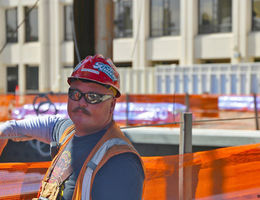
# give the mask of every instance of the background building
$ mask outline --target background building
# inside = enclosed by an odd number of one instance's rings
[[[247,65],[245,70],[240,63],[254,63],[260,61],[260,0],[118,0],[114,0],[114,24],[113,59],[117,66],[121,67],[120,72],[123,78],[122,88],[123,92],[136,93],[180,93],[184,92],[195,93],[212,92],[210,93],[244,94],[251,92],[259,92],[260,78],[258,74],[260,65]],[[21,93],[54,92],[67,92],[66,77],[71,73],[74,60],[73,45],[73,23],[72,6],[73,0],[0,0],[0,70],[1,74],[0,85],[0,93],[14,92],[17,84]],[[228,63],[224,66],[218,68],[213,74],[208,72],[204,77],[201,69],[213,70],[212,63]],[[235,76],[231,74],[227,77],[218,72],[227,70],[231,73],[234,66],[238,69]],[[169,68],[158,69],[157,65],[167,65]],[[180,79],[176,74],[179,69],[182,74]],[[203,67],[199,64],[211,64]],[[225,82],[229,82],[231,86],[226,86]],[[173,74],[168,79],[166,74]],[[193,74],[198,70],[199,75]],[[240,84],[236,88],[236,81]],[[182,81],[183,85],[177,86]],[[192,73],[190,67],[194,67]],[[185,75],[185,69],[189,75]],[[109,17],[103,20],[110,20]],[[167,85],[162,85],[163,81]]]
[[[116,22],[114,46],[114,61],[120,63],[127,63],[135,68],[142,68],[149,65],[154,65],[160,63],[173,63],[181,65],[192,65],[198,63],[227,63],[252,62],[260,60],[260,0],[191,0],[150,0],[134,1],[129,0],[127,1],[116,1]]]
[[[0,0],[0,25],[1,29],[0,36],[0,46],[1,50],[0,57],[0,68],[1,72],[0,91],[2,93],[14,92],[16,85],[19,85],[19,89],[21,93],[32,93],[52,91],[57,92],[65,91],[66,80],[67,74],[71,73],[73,60],[72,21],[72,1],[59,0],[19,0],[15,1],[9,0]]]

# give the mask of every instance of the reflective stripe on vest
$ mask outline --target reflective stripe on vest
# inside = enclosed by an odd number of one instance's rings
[[[131,145],[127,143],[127,142],[120,138],[113,138],[108,140],[107,140],[98,150],[94,155],[87,165],[87,167],[86,171],[84,175],[82,186],[81,200],[89,200],[90,198],[90,189],[92,176],[93,172],[102,159],[106,153],[112,146],[117,145],[126,145],[131,146]]]

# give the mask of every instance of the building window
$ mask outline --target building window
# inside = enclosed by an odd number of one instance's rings
[[[6,21],[6,41],[9,43],[16,43],[18,40],[17,35],[17,8],[10,8],[12,9],[8,9],[5,11]]]
[[[202,34],[214,33],[231,32],[232,30],[232,0],[199,0],[199,33]]]
[[[114,63],[118,68],[123,67],[124,68],[128,67],[132,67],[132,62],[121,62],[117,63]]]
[[[27,92],[37,92],[39,88],[39,84],[38,81],[39,75],[37,74],[39,74],[38,70],[39,72],[38,66],[31,66],[27,65],[26,68],[26,88]]]
[[[115,2],[114,24],[115,24],[114,29],[115,37],[117,38],[132,37],[133,35],[133,13],[132,9],[133,5],[132,4],[132,0],[118,0]]]
[[[255,31],[260,31],[260,0],[252,0],[252,30]]]
[[[18,66],[13,67],[9,66],[11,67],[7,67],[6,71],[7,75],[7,93],[15,93],[16,86],[18,86]]]
[[[150,33],[151,37],[167,36],[174,35],[179,35],[180,33],[180,0],[151,0],[150,5]]]
[[[72,33],[73,25],[73,19],[72,12],[73,6],[71,5],[68,5],[64,6],[64,40],[67,41],[73,40],[73,31]]]
[[[25,37],[25,41],[28,42],[38,41],[38,8],[33,8],[33,9],[29,7],[25,7],[25,32],[26,30]]]

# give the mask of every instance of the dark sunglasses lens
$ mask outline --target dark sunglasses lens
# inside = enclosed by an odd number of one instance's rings
[[[81,93],[77,90],[70,89],[69,92],[69,97],[73,100],[74,100],[78,101],[81,97]]]
[[[99,94],[91,93],[87,93],[89,94],[85,94],[85,99],[88,103],[92,104],[96,104],[101,102],[101,96]]]

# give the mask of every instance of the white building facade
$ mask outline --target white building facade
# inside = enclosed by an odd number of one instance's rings
[[[161,92],[163,86],[158,85],[158,72],[156,78],[153,66],[162,65],[168,65],[167,71],[175,70],[176,66],[191,67],[199,64],[222,63],[233,65],[260,61],[260,0],[114,0],[114,28],[115,36],[113,42],[113,60],[118,67],[132,67],[121,69],[123,83],[122,87],[123,92],[134,93],[152,93]],[[13,92],[17,84],[21,93],[48,92],[67,92],[66,77],[71,73],[73,64],[73,38],[71,10],[72,0],[0,0],[0,69],[2,78],[0,82],[0,93]],[[211,92],[211,89],[204,90],[188,90],[195,93]],[[192,86],[198,80],[194,79],[188,83]],[[178,83],[171,79],[169,88],[174,87],[171,83]],[[174,90],[168,89],[170,93],[177,91],[176,87]],[[232,91],[221,86],[224,91]],[[208,87],[214,89],[214,84]],[[200,89],[204,84],[200,82]],[[248,90],[247,86],[243,91]],[[185,92],[185,89],[178,92]]]
[[[56,92],[65,92],[67,88],[66,83],[66,77],[72,72],[73,54],[73,44],[71,27],[70,18],[72,0],[0,0],[0,25],[1,29],[0,36],[0,48],[3,47],[0,56],[0,68],[1,72],[0,89],[0,93],[4,93],[13,92],[17,84],[21,93],[28,93],[47,92],[51,91]],[[17,25],[19,27],[16,32]]]
[[[115,38],[113,45],[114,49],[113,53],[115,62],[119,62],[132,63],[133,68],[143,68],[158,61],[174,63],[181,65],[192,65],[196,63],[219,62],[233,63],[246,62],[253,62],[259,60],[260,56],[260,1],[258,0],[163,0],[132,0],[131,5],[133,10],[132,25],[133,25],[131,37],[125,38]],[[155,29],[162,29],[159,31]]]

